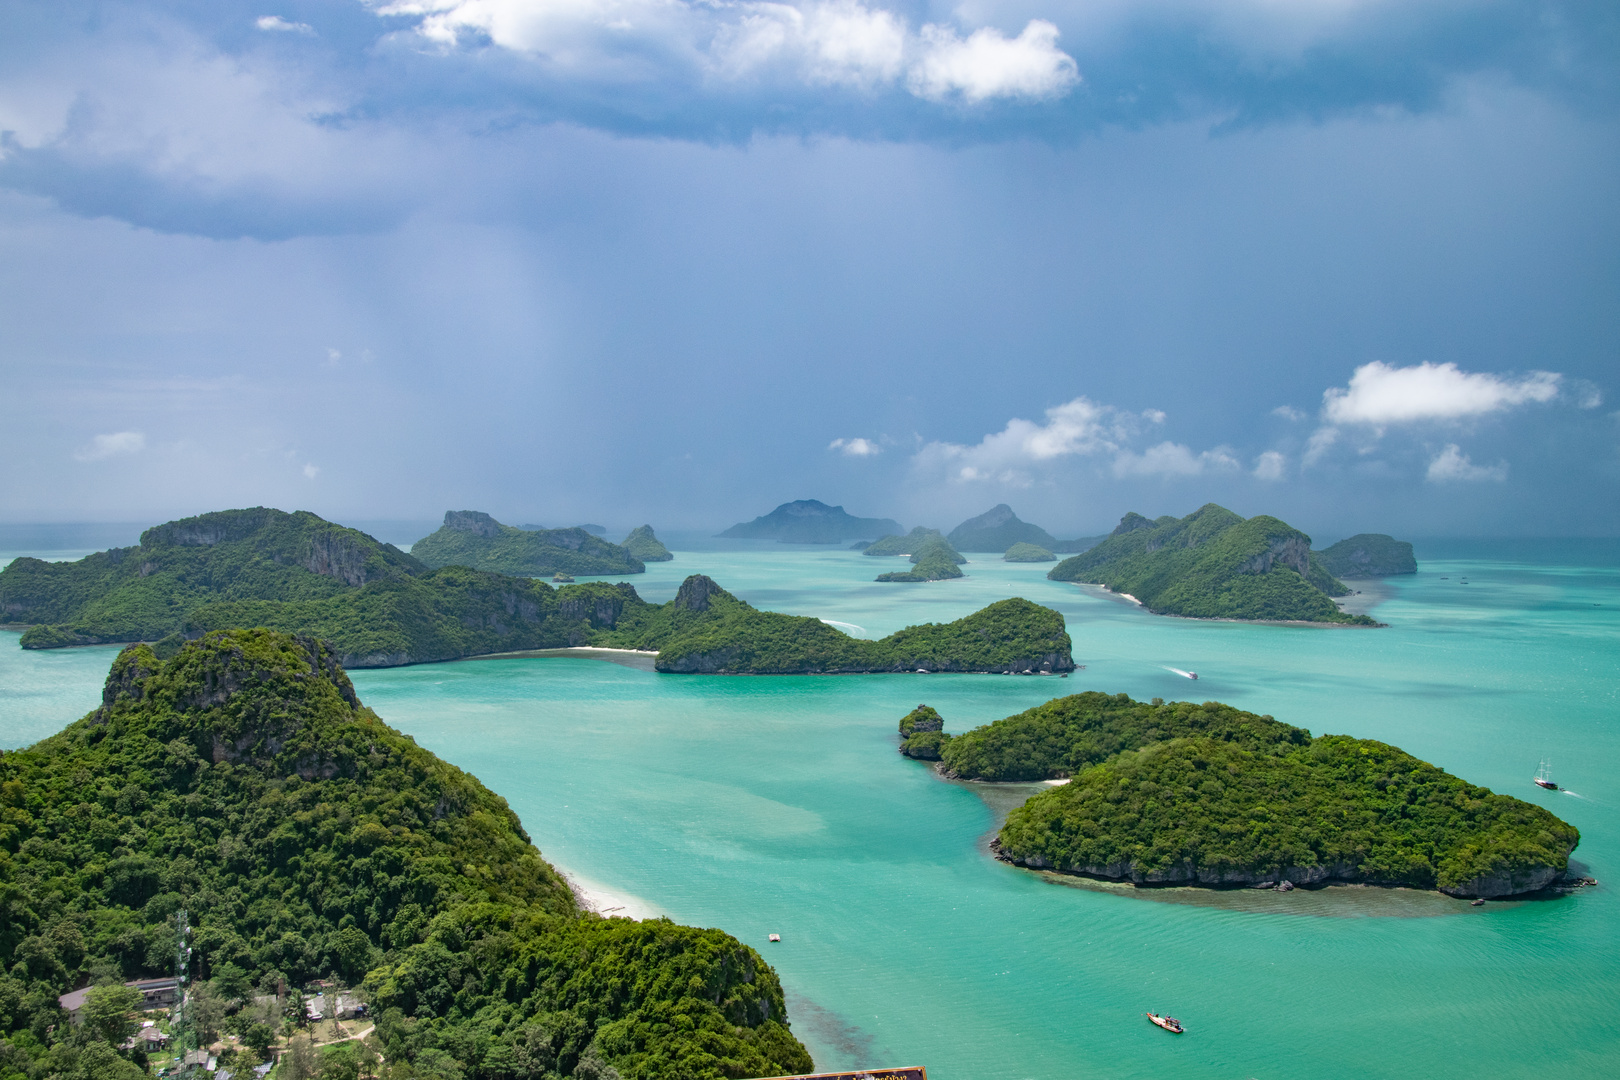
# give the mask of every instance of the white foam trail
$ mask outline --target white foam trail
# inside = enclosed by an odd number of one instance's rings
[[[845,622],[823,618],[820,618],[819,621],[845,631],[861,635],[867,634],[866,629],[853,623]]]
[[[1188,679],[1194,678],[1193,672],[1168,666],[1162,666],[1164,670],[1172,672]]]

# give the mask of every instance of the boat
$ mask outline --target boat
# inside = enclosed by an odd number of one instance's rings
[[[1533,779],[1534,783],[1545,789],[1552,790],[1558,790],[1558,786],[1550,777],[1550,765],[1548,759],[1543,759],[1536,775]]]
[[[1189,670],[1188,678],[1194,681],[1198,680],[1199,677],[1197,673]]]
[[[1155,1025],[1174,1034],[1183,1034],[1184,1029],[1179,1021],[1167,1015],[1160,1015],[1149,1012],[1144,1014]]]
[[[768,935],[768,940],[771,942],[781,942],[781,937],[779,933],[772,933]]]

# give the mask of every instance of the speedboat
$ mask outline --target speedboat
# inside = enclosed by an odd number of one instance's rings
[[[1175,1034],[1183,1033],[1184,1029],[1179,1021],[1170,1016],[1149,1012],[1145,1014],[1151,1023],[1165,1030]]]

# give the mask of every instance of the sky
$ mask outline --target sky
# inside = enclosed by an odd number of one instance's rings
[[[6,1],[0,11],[0,522],[152,521],[258,503],[344,520],[435,519],[448,509],[483,509],[510,523],[717,530],[799,497],[945,529],[1002,501],[1061,537],[1105,532],[1126,512],[1186,514],[1206,502],[1278,516],[1324,540],[1366,530],[1411,536],[1620,535],[1620,7],[1607,0],[973,0],[962,3],[686,0]]]

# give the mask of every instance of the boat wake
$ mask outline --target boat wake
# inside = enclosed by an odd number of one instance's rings
[[[1184,678],[1191,679],[1197,679],[1196,673],[1189,671],[1168,666],[1162,666],[1164,670],[1172,672]]]
[[[852,623],[835,620],[820,618],[819,621],[849,633],[865,636],[868,632],[864,628]]]

